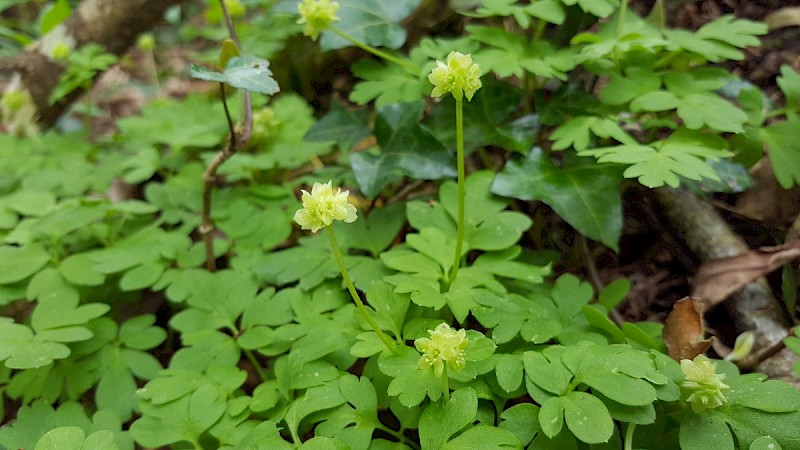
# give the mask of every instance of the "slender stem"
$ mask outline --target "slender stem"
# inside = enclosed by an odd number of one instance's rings
[[[626,15],[627,9],[628,3],[627,5],[628,0],[622,0],[620,6],[618,17],[618,25],[617,23],[616,37],[618,42],[621,39],[624,31],[625,25]],[[620,68],[619,64],[620,56],[619,48],[615,47],[613,52],[614,62],[615,67],[619,70]]]
[[[442,398],[446,403],[450,398],[449,380],[447,363],[444,363],[443,371],[441,376],[442,382],[443,395]]]
[[[448,286],[452,284],[456,278],[460,266],[463,243],[465,232],[465,175],[463,125],[463,99],[456,99],[456,131],[458,178],[458,204],[457,235],[456,246],[452,271],[448,280]]]
[[[377,427],[381,430],[394,437],[405,444],[413,449],[418,450],[420,449],[420,446],[415,442],[410,439],[401,432],[403,431],[396,431],[382,424]]]
[[[202,222],[198,229],[203,239],[206,253],[206,269],[212,272],[216,270],[216,265],[214,255],[213,233],[215,226],[211,216],[212,212],[212,193],[218,169],[224,163],[242,147],[246,145],[252,134],[253,113],[250,92],[245,89],[243,93],[244,129],[238,138],[226,101],[224,85],[220,83],[222,100],[230,135],[225,148],[218,153],[207,167],[203,175],[203,197]],[[230,38],[240,48],[238,37],[231,18],[224,1],[220,2]]]
[[[390,351],[395,351],[395,341],[391,340],[380,328],[369,313],[356,290],[350,278],[347,270],[336,239],[333,226],[327,226],[326,229],[334,255],[347,287],[357,307],[367,322]]]
[[[328,29],[337,35],[351,43],[357,47],[382,59],[399,65],[415,76],[419,75],[421,69],[410,61],[398,58],[377,49],[353,37],[335,26],[331,25]]]
[[[244,354],[253,366],[255,370],[259,377],[262,381],[266,381],[268,378],[266,373],[256,358],[252,351],[247,349],[243,349]]]
[[[633,439],[634,431],[636,427],[636,423],[629,423],[626,429],[624,441],[624,450],[633,450]]]

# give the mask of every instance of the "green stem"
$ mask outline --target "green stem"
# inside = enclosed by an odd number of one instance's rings
[[[465,182],[463,120],[463,99],[456,99],[456,131],[458,180],[458,209],[456,246],[452,270],[448,282],[448,287],[453,283],[456,278],[461,260],[462,249],[465,232],[465,219],[464,215],[465,205]]]
[[[257,373],[259,377],[262,381],[266,381],[268,378],[266,373],[250,349],[243,349],[244,354],[253,366]]]
[[[444,363],[444,366],[441,378],[442,380],[442,384],[443,394],[442,398],[446,403],[450,399],[449,380],[447,363]]]
[[[401,59],[384,52],[373,47],[353,37],[335,26],[331,25],[328,29],[337,35],[351,43],[357,47],[382,59],[399,65],[417,77],[421,70],[419,67],[407,60]]]
[[[633,450],[633,439],[634,431],[636,427],[636,423],[629,423],[626,430],[624,441],[624,450]]]
[[[333,227],[332,225],[325,228],[327,232],[334,255],[344,280],[351,295],[359,310],[368,323],[388,349],[394,352],[395,348],[395,341],[391,340],[379,327],[367,310],[356,290],[350,278],[340,251]]]
[[[410,439],[403,434],[402,431],[395,431],[388,427],[381,424],[378,428],[402,442],[413,449],[418,450],[420,449],[419,445],[415,442]]]

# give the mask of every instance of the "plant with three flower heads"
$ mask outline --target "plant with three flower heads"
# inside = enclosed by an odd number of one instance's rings
[[[698,413],[708,409],[714,409],[728,402],[723,392],[729,390],[729,386],[722,382],[726,375],[716,373],[717,364],[711,361],[703,355],[699,355],[692,360],[685,359],[681,361],[681,369],[687,380],[680,383],[681,390],[686,397],[685,401],[691,405],[693,412]]]
[[[425,370],[433,368],[435,376],[442,379],[444,393],[449,393],[448,378],[448,369],[455,372],[463,369],[466,365],[466,350],[469,345],[469,340],[464,329],[455,330],[445,323],[441,323],[433,330],[428,330],[430,338],[419,338],[414,341],[416,349],[422,353],[417,367]]]
[[[349,291],[360,312],[371,327],[389,350],[393,350],[396,343],[386,336],[369,313],[354,286],[343,260],[332,224],[336,220],[352,223],[357,219],[357,212],[355,206],[348,202],[349,191],[343,191],[338,187],[334,193],[331,181],[323,184],[315,182],[310,193],[302,189],[302,198],[303,207],[294,214],[294,221],[300,225],[302,229],[316,233],[320,228],[325,228],[336,260],[341,273]]]
[[[436,60],[437,65],[428,76],[429,81],[435,86],[431,94],[434,97],[439,97],[449,92],[453,95],[456,103],[456,137],[458,181],[458,210],[456,246],[452,271],[447,281],[448,287],[455,279],[459,269],[465,232],[465,219],[464,214],[465,204],[465,176],[463,124],[463,113],[462,100],[465,95],[469,102],[475,93],[482,85],[480,80],[481,72],[480,67],[472,61],[471,55],[451,51],[445,62]]]

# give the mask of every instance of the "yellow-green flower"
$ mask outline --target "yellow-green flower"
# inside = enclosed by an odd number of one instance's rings
[[[722,382],[726,374],[716,374],[716,368],[717,364],[711,361],[706,357],[702,355],[698,355],[694,360],[685,359],[681,361],[681,368],[686,378],[680,385],[684,395],[688,394],[685,400],[689,403],[695,412],[700,412],[706,409],[711,409],[719,407],[727,402],[723,392],[729,390],[729,386]]]
[[[435,86],[431,94],[434,97],[439,97],[449,92],[453,95],[456,100],[460,100],[464,96],[470,101],[474,94],[482,85],[480,79],[481,71],[478,65],[472,62],[471,55],[452,51],[447,58],[446,63],[436,60],[437,67],[432,70],[428,77],[429,81]]]
[[[300,225],[303,229],[310,230],[315,233],[320,229],[332,224],[335,219],[350,223],[357,219],[356,207],[348,202],[349,191],[342,192],[340,187],[335,192],[332,188],[332,181],[323,184],[314,182],[311,193],[302,190],[302,198],[303,208],[298,210],[294,216],[294,221]]]
[[[339,8],[339,3],[328,0],[303,0],[298,6],[298,11],[302,17],[296,22],[299,24],[306,24],[303,31],[304,35],[309,36],[315,41],[318,37],[320,32],[327,30],[332,22],[339,20],[336,14]]]
[[[64,60],[68,57],[70,53],[70,49],[69,45],[63,42],[58,42],[52,49],[52,58],[58,60]]]
[[[423,369],[434,368],[434,372],[437,377],[441,377],[444,371],[445,362],[450,370],[457,371],[464,368],[466,364],[465,351],[469,344],[465,329],[455,330],[445,323],[442,323],[433,330],[427,330],[431,338],[420,338],[415,340],[415,347],[423,353],[419,361],[418,366]]]

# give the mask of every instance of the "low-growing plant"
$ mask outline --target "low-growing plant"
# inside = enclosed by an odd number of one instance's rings
[[[558,255],[526,244],[523,235],[534,222],[511,199],[543,201],[580,233],[617,251],[622,225],[620,184],[625,177],[652,188],[703,179],[723,181],[719,164],[751,164],[753,143],[767,144],[779,182],[787,187],[800,181],[796,124],[800,98],[800,75],[785,67],[778,82],[787,104],[775,109],[760,92],[713,64],[742,58],[741,48],[758,44],[764,25],[724,15],[693,32],[666,28],[660,0],[646,20],[615,0],[485,0],[472,12],[463,38],[424,38],[405,55],[399,53],[406,36],[398,23],[419,6],[419,0],[394,0],[391,7],[378,0],[307,0],[279,2],[211,2],[206,15],[231,22],[230,6],[240,15],[300,12],[293,29],[313,38],[325,51],[354,46],[376,57],[355,62],[350,101],[376,109],[351,109],[335,102],[319,121],[302,97],[279,90],[268,61],[245,52],[232,26],[214,69],[193,65],[191,76],[220,84],[221,99],[193,94],[183,101],[155,100],[134,116],[120,119],[115,136],[94,142],[83,131],[0,138],[0,348],[0,407],[15,405],[14,420],[0,427],[0,447],[25,449],[114,448],[433,450],[525,448],[534,449],[800,449],[800,393],[791,384],[740,371],[732,362],[699,356],[677,361],[667,355],[659,323],[614,323],[608,315],[629,292],[630,282],[621,279],[598,290],[572,274],[553,274]],[[92,46],[75,52],[61,86],[80,86],[111,61]],[[124,182],[138,187],[140,195],[124,199],[111,193]],[[510,160],[496,173],[494,155]],[[479,169],[467,171],[469,157]]]

